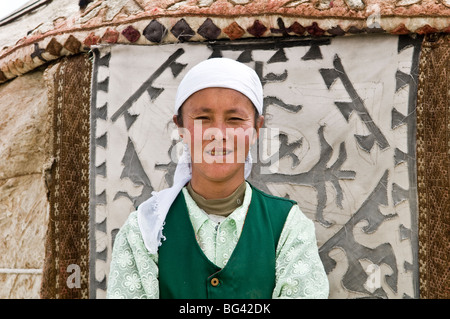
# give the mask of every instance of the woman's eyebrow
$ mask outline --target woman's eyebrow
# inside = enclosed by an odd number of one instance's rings
[[[239,109],[235,108],[231,109],[229,109],[224,112],[226,113],[240,113]]]
[[[193,113],[210,113],[214,111],[210,108],[206,107],[201,107],[197,109],[195,109],[194,108]]]
[[[243,116],[247,116],[246,112],[238,108],[234,108],[232,109],[227,110],[226,109],[225,114],[229,115],[230,114],[237,114]]]
[[[212,108],[208,107],[200,107],[195,109],[190,113],[196,114],[203,113],[214,113],[214,111]],[[233,114],[239,114],[243,116],[246,115],[244,111],[238,108],[234,108],[230,109],[226,109],[224,113],[228,115]]]

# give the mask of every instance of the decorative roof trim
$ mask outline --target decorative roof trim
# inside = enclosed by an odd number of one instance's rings
[[[165,0],[153,1],[152,7],[146,6],[143,0],[118,0],[118,2],[134,3],[133,7],[126,7],[123,3],[111,13],[111,8],[106,7],[106,1],[93,2],[79,16],[71,18],[51,30],[39,30],[20,40],[13,46],[0,50],[0,83],[4,82],[60,57],[89,51],[92,45],[111,44],[117,43],[122,44],[153,45],[191,41],[195,42],[270,37],[288,37],[293,36],[302,37],[345,36],[357,34],[385,33],[390,34],[423,34],[443,32],[450,33],[450,9],[446,8],[439,14],[426,16],[411,9],[411,5],[403,11],[404,15],[382,15],[386,12],[385,7],[374,10],[347,10],[347,14],[336,16],[325,14],[327,10],[314,9],[315,15],[308,15],[308,10],[300,10],[299,5],[308,0],[286,1],[272,1],[277,5],[270,8],[267,1],[264,8],[255,8],[259,1],[241,0],[232,0],[236,3],[246,2],[247,5],[232,5],[236,10],[245,11],[238,15],[232,11],[227,14],[220,13],[225,9],[229,9],[231,0],[195,0],[199,3],[211,3],[209,7],[202,8],[184,5],[187,1],[174,2]],[[290,4],[296,4],[295,10],[285,8]],[[317,0],[321,3],[333,4],[333,1]],[[359,0],[345,0],[346,2],[355,4]],[[263,14],[251,14],[263,10],[268,10]],[[161,3],[165,3],[165,10],[161,9]],[[344,0],[336,0],[336,5]],[[365,3],[376,1],[366,0]],[[283,14],[275,13],[282,10]]]

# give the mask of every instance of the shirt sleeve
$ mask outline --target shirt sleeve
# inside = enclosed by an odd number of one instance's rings
[[[144,244],[137,222],[136,214],[132,213],[116,235],[111,260],[109,277],[107,283],[107,298],[112,299],[144,299],[146,298],[155,299],[159,298],[158,269],[157,262],[157,255],[153,255],[149,254]]]
[[[279,240],[276,255],[276,283],[272,297],[277,298],[327,299],[329,292],[329,282],[321,260],[319,256],[315,233],[314,223],[302,213],[298,205],[294,205],[291,210],[288,216]]]

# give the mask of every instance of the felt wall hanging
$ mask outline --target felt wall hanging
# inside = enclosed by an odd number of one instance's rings
[[[415,143],[417,78],[421,36],[372,35],[366,37],[295,39],[258,39],[230,42],[184,43],[155,46],[135,46],[117,45],[96,47],[93,71],[91,114],[90,187],[90,298],[104,298],[114,237],[129,214],[154,191],[170,186],[176,164],[173,159],[180,145],[172,119],[174,96],[178,83],[193,64],[211,57],[229,57],[245,63],[256,70],[264,86],[264,108],[266,135],[257,149],[252,149],[257,159],[249,180],[266,192],[296,200],[305,214],[315,222],[320,254],[330,281],[330,298],[361,298],[368,297],[395,298],[418,297],[418,241]]]

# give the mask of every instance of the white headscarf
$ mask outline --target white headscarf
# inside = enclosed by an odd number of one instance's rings
[[[249,98],[252,102],[259,114],[262,114],[263,106],[263,91],[261,83],[255,71],[249,67],[241,63],[231,59],[225,58],[213,58],[199,63],[190,70],[187,73],[180,83],[177,92],[175,102],[174,114],[177,115],[179,109],[183,104],[193,93],[206,88],[216,87],[233,89],[240,92]],[[139,205],[137,214],[139,227],[142,234],[145,246],[151,254],[156,254],[162,240],[164,240],[163,229],[165,218],[172,204],[181,190],[190,180],[192,176],[190,152],[187,145],[184,145],[183,153],[178,162],[174,176],[173,186],[158,192],[152,192],[152,197]],[[252,165],[252,159],[249,151],[246,159],[244,176],[246,180],[250,174]]]
[[[213,58],[204,61],[194,66],[185,76],[180,83],[176,94],[174,114],[178,114],[178,110],[187,99],[194,93],[203,89],[215,87],[233,89],[243,94],[249,98],[261,116],[263,109],[263,89],[259,78],[255,71],[246,65],[231,59],[225,58]]]

